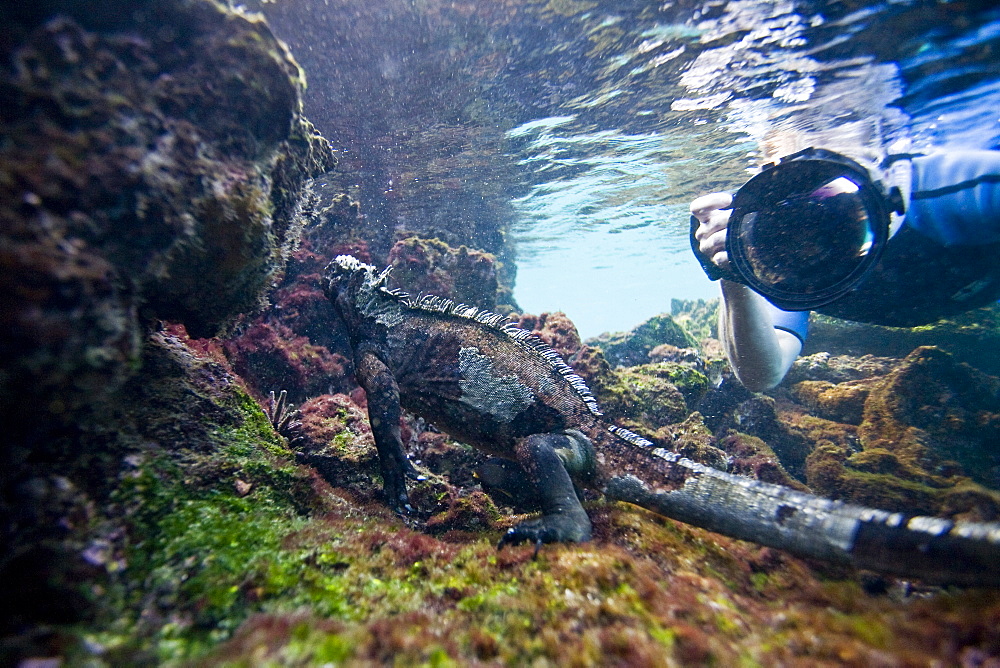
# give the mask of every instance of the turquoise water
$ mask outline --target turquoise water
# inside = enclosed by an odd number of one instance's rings
[[[560,132],[574,117],[558,117],[532,121],[509,131],[507,136],[525,142],[518,163],[537,180],[527,194],[512,201],[518,218],[514,230],[518,251],[517,302],[529,312],[566,311],[584,336],[621,329],[624,323],[637,323],[668,308],[670,297],[713,297],[717,291],[696,269],[687,241],[688,213],[686,204],[670,196],[671,170],[677,166],[671,155],[678,147],[662,134],[626,135],[608,129],[578,134]]]
[[[695,195],[735,189],[763,162],[813,144],[875,161],[889,146],[918,151],[951,146],[993,148],[1000,144],[1000,13],[994,2],[827,2],[745,0],[686,2],[567,0],[367,0],[281,0],[261,6],[304,66],[310,82],[305,112],[340,149],[346,186],[359,198],[368,221],[386,240],[405,228],[457,242],[454,229],[469,230],[477,246],[497,253],[516,270],[515,299],[525,312],[565,311],[586,337],[630,328],[654,314],[670,310],[670,300],[713,297],[718,291],[703,275],[689,251],[687,206]]]
[[[987,12],[961,26],[934,25],[932,12],[915,3],[872,4],[840,17],[830,17],[821,3],[729,2],[720,13],[703,19],[695,9],[682,23],[629,24],[632,42],[610,65],[610,80],[567,107],[612,107],[617,96],[628,95],[650,101],[645,120],[616,120],[649,128],[644,134],[625,133],[614,126],[614,115],[593,127],[573,128],[576,117],[568,115],[530,121],[507,133],[526,142],[518,149],[519,164],[531,175],[532,189],[516,201],[519,266],[516,298],[527,311],[564,310],[585,336],[624,329],[670,307],[670,298],[716,297],[718,289],[704,277],[687,244],[689,198],[714,188],[734,190],[759,162],[812,145],[837,147],[847,153],[865,155],[874,148],[901,141],[915,151],[940,146],[993,147],[998,135],[996,57],[990,54],[999,30],[995,12]],[[676,78],[651,84],[640,75],[672,62]],[[879,53],[869,34],[881,32],[900,46],[898,53]],[[706,170],[704,164],[721,165],[721,179]],[[961,80],[979,82],[966,88]],[[701,174],[699,183],[687,170]],[[966,4],[952,13],[973,9]]]

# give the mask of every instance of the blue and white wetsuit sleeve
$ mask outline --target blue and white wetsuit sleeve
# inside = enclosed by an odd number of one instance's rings
[[[774,328],[789,332],[794,335],[804,344],[808,334],[809,311],[785,311],[780,309],[767,301],[767,307],[771,314],[772,322]]]
[[[950,150],[944,152],[918,157],[913,160],[913,188],[906,216],[906,225],[946,246],[988,244],[1000,241],[1000,151],[982,150]]]

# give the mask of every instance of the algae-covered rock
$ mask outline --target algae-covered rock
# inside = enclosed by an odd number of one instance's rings
[[[1000,345],[1000,307],[994,305],[939,320],[931,324],[910,328],[887,327],[846,321],[814,314],[811,318],[809,337],[803,348],[803,355],[810,355],[816,352],[825,352],[835,355],[870,355],[902,358],[919,346],[935,346],[954,355],[956,359],[992,374],[1000,374],[1000,357],[996,353]]]
[[[708,380],[704,375],[687,365],[669,362],[656,363],[623,368],[616,373],[632,391],[638,400],[637,404],[631,408],[631,416],[635,419],[645,420],[655,428],[668,424],[683,421],[704,395],[708,388]]]
[[[729,472],[802,491],[809,491],[807,487],[788,473],[773,450],[762,439],[731,430],[717,439],[718,447],[729,455]]]
[[[700,341],[707,339],[718,339],[718,313],[720,305],[720,299],[707,299],[687,300],[672,298],[671,303],[671,315],[676,322]]]
[[[1000,440],[1000,379],[980,372],[939,349],[927,347],[915,350],[881,383],[873,387],[864,409],[864,419],[859,429],[859,436],[865,449],[882,448],[894,453],[900,458],[936,474],[956,468],[976,481],[994,488],[1000,488],[1000,451],[995,446]]]
[[[864,406],[873,385],[879,381],[875,380],[848,381],[836,384],[825,381],[807,381],[798,382],[792,389],[792,395],[796,401],[806,407],[820,417],[833,421],[857,425],[861,423]]]
[[[664,447],[676,452],[689,459],[722,470],[727,470],[729,464],[727,454],[716,445],[716,440],[710,429],[706,425],[701,414],[693,411],[686,419],[675,424],[662,427],[649,435],[650,439],[660,447]]]
[[[163,483],[171,491],[158,501],[164,509],[185,504],[184,490],[242,507],[260,498],[287,514],[324,505],[308,491],[315,476],[295,469],[260,409],[222,363],[197,357],[180,340],[157,331],[161,319],[179,320],[197,337],[213,333],[258,303],[296,241],[310,179],[335,165],[331,148],[301,115],[302,71],[263,21],[209,0],[140,2],[39,2],[5,10],[0,71],[0,288],[5,296],[0,344],[0,397],[5,409],[0,512],[0,573],[18,615],[2,619],[2,633],[23,632],[16,642],[0,641],[1,664],[37,646],[61,645],[60,635],[43,631],[51,624],[120,617],[137,623],[129,631],[140,644],[160,630],[170,613],[144,607],[160,588],[184,589],[185,573],[175,572],[176,584],[143,582],[154,573],[143,568],[161,527],[139,538],[143,501],[121,496],[128,489]],[[171,618],[182,623],[203,603],[193,597]],[[207,543],[184,558],[212,552]]]
[[[660,314],[642,323],[626,333],[605,334],[587,341],[589,345],[599,347],[608,361],[614,366],[631,366],[648,363],[650,352],[659,345],[668,344],[683,348],[697,347],[697,342],[670,314]]]
[[[234,369],[260,397],[277,388],[287,390],[292,401],[299,402],[334,389],[347,390],[346,374],[351,365],[349,360],[339,353],[331,353],[327,348],[310,343],[306,337],[297,335],[287,326],[264,321],[255,323],[224,343],[224,349]]]
[[[221,364],[195,354],[180,339],[163,333],[153,335],[144,347],[143,374],[134,376],[108,401],[94,404],[75,430],[54,435],[17,471],[24,482],[11,488],[3,503],[4,517],[16,520],[6,525],[1,575],[6,583],[6,598],[18,614],[4,617],[0,629],[0,660],[7,665],[14,657],[66,655],[82,659],[82,638],[68,628],[60,633],[35,633],[51,624],[84,624],[103,639],[91,648],[115,663],[118,650],[127,653],[127,664],[143,656],[172,623],[175,632],[200,637],[243,619],[243,593],[228,591],[240,583],[232,564],[253,568],[248,558],[265,548],[252,542],[293,528],[305,512],[325,512],[337,500],[322,489],[322,481],[313,472],[296,466],[262,411]],[[224,577],[225,584],[208,581]]]
[[[462,246],[456,249],[437,239],[428,239],[412,236],[397,242],[389,252],[388,262],[393,268],[392,277],[394,284],[415,295],[421,293],[430,294],[491,311],[496,309],[498,285],[496,259],[494,255]]]
[[[998,440],[996,417],[1000,403],[1000,381],[954,359],[951,355],[935,348],[918,348],[884,376],[833,384],[820,381],[803,381],[794,386],[793,395],[816,411],[858,423],[856,443],[819,441],[806,462],[807,480],[815,493],[902,512],[957,516],[983,520],[997,517],[999,455],[993,446]],[[858,415],[858,403],[863,401],[862,412]]]
[[[823,438],[831,438],[828,434],[815,434],[815,426],[819,424],[839,430],[840,426],[811,416],[779,410],[779,405],[773,398],[762,395],[754,395],[737,406],[733,413],[732,425],[735,430],[762,439],[778,456],[783,466],[796,478],[805,479],[804,463],[812,448]]]
[[[0,119],[0,284],[5,297],[0,397],[27,412],[48,411],[71,422],[73,411],[120,386],[136,369],[147,324],[159,318],[181,321],[194,336],[205,336],[257,304],[262,291],[279,271],[297,233],[297,208],[308,179],[335,164],[331,150],[301,115],[302,73],[286,49],[264,23],[207,0],[166,2],[34,3],[6,20],[0,83],[5,103]]]
[[[869,354],[864,354],[859,357],[848,355],[832,355],[826,351],[798,357],[794,362],[783,382],[786,385],[793,385],[802,381],[823,381],[835,384],[886,375],[899,361],[897,357],[879,357]]]
[[[942,487],[912,480],[909,474],[917,473],[917,477],[926,478],[919,470],[905,468],[899,460],[888,451],[857,453],[847,447],[829,442],[821,442],[810,454],[806,463],[806,476],[808,484],[814,493],[830,498],[850,500],[850,502],[897,512],[932,515],[938,511],[937,493]]]
[[[631,409],[631,417],[651,424],[654,428],[682,421],[689,412],[684,396],[670,380],[669,371],[664,369],[650,369],[651,364],[643,367],[631,367],[617,374],[634,393],[638,401]]]

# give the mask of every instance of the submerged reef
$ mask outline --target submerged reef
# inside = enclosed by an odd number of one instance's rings
[[[692,335],[675,321],[671,315],[664,314],[654,317],[639,325],[629,332],[612,334],[606,333],[588,341],[588,344],[600,347],[608,361],[614,366],[631,366],[648,362],[650,353],[655,347],[666,344],[682,348],[690,348],[697,347],[698,343]]]
[[[6,45],[0,83],[5,103],[0,114],[0,273],[5,303],[0,344],[4,353],[0,390],[4,403],[31,412],[71,415],[99,395],[117,391],[138,366],[145,330],[158,319],[182,322],[193,336],[211,336],[237,315],[255,307],[296,241],[305,179],[333,168],[331,149],[301,115],[302,71],[263,22],[236,14],[210,2],[112,3],[91,6],[38,3],[7,29],[24,37],[20,43]]]
[[[813,314],[810,323],[810,334],[803,351],[804,355],[822,352],[855,356],[871,355],[902,358],[918,346],[936,346],[952,354],[960,361],[969,363],[983,371],[993,374],[1000,374],[1000,356],[995,354],[1000,345],[1000,307],[995,304],[921,326],[909,328],[888,327],[844,321]]]
[[[421,207],[407,206],[410,223],[386,227],[337,184],[332,152],[301,112],[303,72],[264,21],[208,0],[20,4],[10,15],[0,78],[0,273],[5,299],[0,390],[4,408],[0,568],[7,606],[0,624],[0,664],[45,661],[74,665],[313,665],[317,664],[558,665],[986,664],[1000,657],[1000,593],[933,588],[805,561],[587,494],[594,539],[585,544],[495,549],[500,536],[535,507],[495,486],[498,464],[411,415],[400,420],[401,438],[423,477],[409,490],[414,513],[397,517],[384,503],[365,394],[356,384],[349,343],[318,283],[324,267],[338,253],[394,269],[392,288],[429,292],[501,312],[551,346],[588,383],[611,420],[689,458],[763,480],[883,508],[980,520],[999,517],[997,438],[1000,392],[994,356],[945,323],[932,341],[921,329],[892,331],[872,358],[824,334],[828,347],[797,362],[785,383],[766,395],[739,387],[721,359],[714,326],[717,302],[686,303],[628,333],[584,343],[564,313],[521,314],[511,298],[513,270],[498,206],[477,226],[420,217]],[[284,390],[299,412],[284,419],[267,398]],[[960,325],[964,331],[996,332],[986,311]],[[457,163],[486,166],[487,158],[465,146]]]

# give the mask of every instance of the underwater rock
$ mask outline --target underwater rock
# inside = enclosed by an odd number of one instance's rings
[[[258,396],[263,396],[276,386],[289,390],[296,402],[324,393],[349,391],[353,386],[349,376],[352,366],[349,359],[350,347],[342,327],[321,288],[322,272],[335,254],[346,251],[367,256],[366,245],[354,235],[360,226],[358,204],[345,195],[328,193],[329,189],[321,187],[321,199],[311,211],[303,212],[304,224],[298,247],[288,260],[284,274],[268,297],[269,306],[245,321],[222,342],[227,355]]]
[[[489,495],[479,491],[474,491],[466,496],[457,496],[449,500],[447,509],[429,518],[426,524],[426,529],[433,534],[445,534],[458,531],[467,532],[481,531],[499,528],[500,513]]]
[[[729,466],[729,459],[726,452],[717,447],[715,438],[711,431],[705,424],[702,415],[694,411],[683,421],[658,429],[653,433],[648,435],[657,446],[668,448],[691,460],[722,470],[727,470]]]
[[[995,353],[1000,347],[1000,306],[991,305],[926,325],[910,328],[894,328],[840,320],[815,314],[811,315],[809,336],[802,353],[807,356],[820,351],[835,355],[869,355],[902,358],[919,346],[935,346],[954,355],[958,361],[965,362],[988,373],[1000,375],[1000,357]]]
[[[948,516],[977,521],[994,521],[1000,508],[1000,495],[997,491],[1000,455],[994,446],[999,435],[1000,381],[965,364],[940,349],[928,347],[915,350],[885,376],[833,384],[820,381],[804,381],[795,385],[791,393],[812,410],[830,415],[835,414],[858,425],[855,437],[838,442],[813,431],[810,437],[817,444],[806,460],[806,480],[815,493],[894,511]],[[819,418],[793,417],[797,429]],[[859,400],[864,400],[860,421],[857,411]]]
[[[681,348],[697,347],[697,341],[667,313],[652,317],[626,333],[606,333],[587,341],[588,345],[599,347],[612,366],[632,366],[648,363],[650,351],[660,345],[669,344]]]
[[[719,298],[704,300],[706,299],[686,300],[674,298],[671,301],[671,308],[670,313],[675,322],[697,339],[701,341],[708,339],[718,340],[718,314],[720,303]]]
[[[899,358],[885,357],[878,357],[868,354],[858,357],[847,355],[833,355],[827,352],[819,352],[796,359],[785,378],[782,385],[793,385],[802,381],[823,381],[835,384],[885,375],[899,362]]]
[[[810,491],[803,483],[795,479],[787,472],[774,452],[764,441],[756,437],[731,430],[717,439],[717,447],[729,456],[729,472],[806,492]]]
[[[663,426],[683,421],[690,412],[690,407],[696,404],[707,389],[707,379],[697,372],[683,365],[668,363],[660,363],[628,367],[618,370],[617,374],[632,391],[638,400],[631,410],[632,417],[649,423],[654,429]],[[676,383],[683,383],[687,394],[680,389]]]
[[[732,426],[723,427],[727,430],[731,428],[741,433],[760,438],[776,453],[784,467],[794,476],[800,480],[805,478],[804,466],[805,460],[817,440],[815,436],[803,428],[803,422],[819,419],[804,415],[794,417],[779,411],[777,403],[773,398],[761,394],[757,394],[739,404],[732,413]],[[719,426],[715,430],[719,434]]]
[[[334,166],[333,152],[301,115],[302,72],[264,23],[207,1],[161,2],[37,3],[16,13],[6,27],[19,41],[6,40],[0,85],[5,102],[0,120],[0,288],[6,296],[1,342],[0,398],[24,411],[72,423],[76,410],[121,387],[138,367],[147,323],[159,318],[183,322],[194,337],[213,333],[239,313],[256,307],[262,290],[280,270],[297,234],[297,212],[309,177]]]
[[[388,263],[393,267],[392,282],[413,295],[424,293],[438,296],[489,311],[496,311],[498,285],[496,259],[494,255],[462,246],[456,249],[439,240],[411,236],[396,242],[389,252]]]
[[[651,363],[670,362],[681,364],[685,364],[693,368],[703,367],[704,365],[701,355],[696,348],[679,348],[671,344],[661,344],[652,349],[649,354],[649,359]]]
[[[268,448],[282,451],[266,418],[224,364],[198,356],[168,331],[148,332],[168,318],[180,324],[168,330],[206,337],[259,303],[263,290],[280,273],[310,199],[308,180],[335,165],[331,149],[301,114],[302,71],[264,22],[208,0],[143,2],[42,2],[13,8],[5,16],[0,89],[0,288],[5,295],[0,342],[0,399],[6,408],[0,478],[1,575],[19,611],[17,619],[4,617],[0,633],[23,630],[20,640],[0,642],[0,664],[21,654],[20,641],[65,644],[59,633],[45,632],[48,624],[92,620],[105,613],[149,624],[131,629],[138,637],[165,622],[163,613],[139,614],[146,569],[163,537],[133,531],[156,513],[124,497],[125,490],[167,481],[177,504],[217,483],[225,496],[253,501],[280,488],[290,512],[300,503],[317,509],[325,504],[309,492],[315,475],[300,471],[277,473]],[[221,349],[207,342],[200,348],[214,356]],[[170,589],[185,588],[182,572]]]
[[[347,376],[351,365],[350,361],[338,353],[332,353],[324,347],[312,344],[306,337],[297,335],[284,325],[267,322],[256,322],[239,335],[224,342],[224,348],[233,368],[249,385],[260,398],[275,388],[287,390],[292,401],[300,402],[310,397],[329,392],[331,388],[337,391],[348,391],[350,387]]]
[[[302,435],[297,444],[296,455],[298,461],[312,466],[331,486],[348,492],[356,499],[366,502],[384,503],[377,454],[366,408],[346,393],[313,397],[301,406]],[[434,530],[443,532],[461,528],[463,520],[481,529],[488,525],[481,520],[487,516],[496,519],[497,510],[489,501],[488,508],[481,503],[465,500],[467,490],[476,488],[475,470],[486,458],[470,447],[455,443],[443,434],[431,430],[422,420],[406,415],[400,421],[401,434],[409,459],[431,475],[413,485],[410,501],[415,511],[413,520],[421,516],[434,524]]]
[[[142,374],[134,376],[106,402],[95,403],[73,430],[54,434],[19,471],[21,482],[12,488],[3,502],[5,540],[0,568],[7,601],[16,604],[17,616],[4,616],[0,628],[0,662],[8,665],[15,656],[54,656],[73,651],[79,639],[69,632],[32,634],[31,629],[46,629],[52,624],[88,624],[93,629],[128,623],[134,650],[171,619],[199,606],[199,595],[185,591],[205,566],[192,560],[198,549],[207,550],[196,522],[189,518],[190,543],[181,548],[178,536],[186,530],[171,513],[185,513],[192,503],[207,511],[225,509],[237,498],[265,506],[271,498],[291,516],[305,509],[329,508],[328,495],[314,487],[318,480],[309,470],[292,468],[291,453],[283,448],[263,412],[222,365],[196,354],[177,337],[157,332],[144,345]]]
[[[374,441],[368,419],[366,410],[354,402],[349,395],[342,394],[324,394],[310,399],[300,406],[301,419],[304,444],[302,449],[307,452],[315,452],[321,449],[334,449],[338,457],[349,460],[353,464],[370,459],[374,456]]]
[[[349,396],[342,394],[324,394],[310,399],[301,405],[301,438],[296,449],[296,460],[313,467],[332,487],[348,489],[360,499],[375,501],[379,498],[381,487],[377,480],[379,471],[375,446],[366,410],[355,403]]]
[[[995,446],[1000,440],[1000,379],[983,373],[938,348],[922,347],[915,350],[880,383],[873,386],[864,409],[864,418],[858,433],[865,450],[883,448],[901,459],[936,475],[953,475],[960,471],[979,483],[1000,489],[1000,450]]]
[[[791,392],[793,399],[822,418],[836,422],[858,425],[861,423],[865,403],[873,386],[877,383],[879,379],[866,379],[857,381],[848,381],[835,384],[827,381],[801,381],[793,386]]]
[[[815,494],[896,512],[929,515],[937,514],[939,506],[935,495],[947,481],[928,481],[927,476],[918,469],[906,466],[888,451],[868,451],[864,454],[855,452],[847,447],[829,442],[820,442],[810,454],[806,462],[806,476],[808,484]],[[927,484],[913,481],[913,477],[938,484]]]
[[[719,381],[709,388],[696,408],[704,416],[706,423],[715,432],[720,433],[729,428],[736,427],[734,412],[739,405],[757,396],[744,387],[729,369],[726,361],[727,371],[720,374]]]

